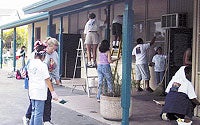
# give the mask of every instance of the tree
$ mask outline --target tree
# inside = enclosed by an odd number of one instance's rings
[[[16,30],[16,48],[20,48],[22,46],[26,46],[27,48],[28,44],[28,27],[26,24],[25,26],[17,27]],[[13,46],[12,43],[13,45],[14,35],[14,30],[12,29],[7,29],[9,30],[5,30],[3,33],[3,38],[4,48],[7,49],[11,48]]]

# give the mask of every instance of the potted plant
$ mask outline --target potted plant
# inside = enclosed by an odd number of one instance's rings
[[[137,91],[136,84],[135,80],[132,80],[131,83],[131,96],[133,96]]]
[[[105,83],[103,89],[103,94],[101,95],[100,108],[100,113],[102,116],[104,118],[108,120],[120,120],[122,119],[122,115],[121,98],[121,85],[122,81],[119,75],[120,74],[115,74],[117,75],[116,78],[113,83],[113,93],[109,93],[106,91],[107,89],[105,85]],[[129,116],[130,118],[133,112],[132,109],[133,109],[132,106],[132,98],[130,102],[131,103],[130,106],[129,112]]]

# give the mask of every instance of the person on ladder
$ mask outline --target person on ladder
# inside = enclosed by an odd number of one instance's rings
[[[123,15],[118,15],[113,19],[112,24],[112,29],[113,41],[112,45],[114,49],[119,47],[119,43],[122,39],[122,27],[123,19]]]
[[[91,13],[88,15],[89,19],[85,26],[84,31],[85,37],[85,41],[87,52],[88,63],[87,64],[88,67],[96,67],[97,63],[96,65],[96,54],[97,56],[96,52],[99,42],[99,35],[98,30],[99,32],[100,27],[104,26],[105,23],[107,19],[105,21],[101,21],[96,19],[96,15],[93,13]],[[91,60],[91,48],[92,50],[92,54],[93,60]]]

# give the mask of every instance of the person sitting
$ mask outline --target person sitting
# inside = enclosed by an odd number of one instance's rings
[[[172,78],[167,87],[165,91],[167,94],[165,100],[165,104],[162,110],[161,117],[164,120],[176,120],[180,118],[183,119],[187,116],[190,120],[194,114],[194,107],[195,109],[196,105],[200,105],[200,103],[197,99],[194,88],[191,82],[192,67],[190,66],[182,66],[175,74]]]

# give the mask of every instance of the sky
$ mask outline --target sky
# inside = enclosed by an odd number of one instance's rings
[[[28,5],[32,4],[36,2],[41,1],[42,0],[0,0],[0,6],[1,4],[0,8],[5,9],[20,9]]]
[[[41,1],[42,0],[0,0],[0,9],[10,9],[14,11],[12,12],[14,13],[8,14],[12,16],[2,16],[1,12],[2,13],[3,13],[1,10],[0,14],[0,25],[1,25],[17,20],[21,18],[22,18],[26,17],[23,12],[22,9],[22,8],[34,3]],[[17,12],[18,11],[19,15],[18,17]],[[15,11],[16,9],[17,11]]]

